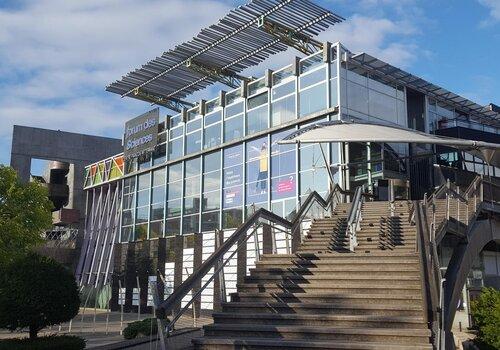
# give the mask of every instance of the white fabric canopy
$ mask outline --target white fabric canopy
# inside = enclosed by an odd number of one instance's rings
[[[286,137],[277,143],[283,144],[290,143],[312,143],[335,142],[363,142],[386,143],[406,143],[433,144],[452,147],[472,154],[481,158],[489,164],[495,166],[500,167],[500,144],[440,136],[425,133],[410,129],[397,126],[377,124],[363,121],[332,121],[326,122],[318,123],[297,131]]]

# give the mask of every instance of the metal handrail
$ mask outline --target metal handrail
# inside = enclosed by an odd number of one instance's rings
[[[170,314],[176,306],[211,269],[215,267],[216,271],[212,274],[208,282],[204,284],[184,307],[173,319],[166,328],[167,332],[170,332],[178,319],[187,309],[222,269],[239,249],[235,249],[226,260],[220,263],[226,253],[236,244],[241,244],[245,243],[261,224],[261,220],[266,220],[290,230],[290,234],[293,239],[297,240],[297,236],[300,235],[300,224],[314,202],[318,202],[324,209],[333,211],[332,203],[335,203],[335,199],[339,200],[339,195],[351,195],[351,192],[342,190],[337,184],[325,200],[315,191],[310,194],[301,206],[292,221],[287,220],[265,209],[261,208],[254,213],[239,227],[232,233],[230,237],[219,246],[212,255],[205,260],[198,269],[191,274],[181,285],[177,287],[167,299],[158,303],[157,307],[156,314]],[[241,237],[246,238],[240,242]],[[247,232],[252,229],[251,234]]]
[[[450,204],[451,198],[456,198],[457,204],[457,212],[456,219],[460,221],[460,203],[465,203],[466,207],[466,214],[465,221],[467,226],[477,213],[478,205],[477,200],[479,194],[479,200],[483,202],[483,185],[484,179],[479,174],[470,184],[462,195],[458,187],[456,191],[452,189],[449,181],[445,184],[438,187],[430,197],[424,196],[422,203],[414,203],[414,209],[418,230],[424,243],[419,245],[422,249],[422,255],[426,262],[427,270],[426,277],[431,298],[430,302],[437,328],[436,333],[436,345],[439,350],[445,349],[444,288],[446,281],[442,273],[439,260],[438,249],[438,242],[436,238],[436,233],[450,217]],[[435,200],[441,198],[444,194],[446,201],[446,215],[442,222],[436,224],[436,207]],[[427,215],[430,207],[432,210],[432,220],[429,224]],[[472,213],[469,213],[469,205],[473,205]]]
[[[361,186],[356,189],[353,201],[348,216],[347,226],[346,233],[349,238],[349,248],[352,253],[357,245],[358,245],[356,232],[360,229],[362,218],[362,207],[364,200],[364,196],[362,195],[364,186]]]

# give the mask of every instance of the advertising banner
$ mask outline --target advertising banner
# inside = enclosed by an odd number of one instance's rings
[[[124,144],[124,158],[127,159],[136,158],[146,153],[153,151],[157,144],[158,138],[159,108],[156,108],[137,117],[125,123]]]

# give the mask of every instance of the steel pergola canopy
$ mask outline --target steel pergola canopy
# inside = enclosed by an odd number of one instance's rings
[[[201,30],[199,34],[191,40],[175,47],[111,84],[105,90],[119,94],[123,97],[127,96],[160,104],[173,99],[179,100],[218,81],[224,81],[223,76],[235,77],[245,69],[258,64],[265,60],[271,55],[287,50],[290,43],[286,44],[278,34],[266,30],[262,23],[272,23],[297,33],[297,37],[305,40],[309,37],[312,42],[314,37],[334,24],[341,22],[343,18],[307,0],[254,0],[231,11],[216,24]],[[192,62],[196,62],[197,66],[208,67],[213,71],[219,72],[220,78],[213,74],[205,74],[199,69],[192,69]]]

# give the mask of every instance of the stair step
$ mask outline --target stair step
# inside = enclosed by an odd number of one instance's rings
[[[368,304],[360,305],[345,305],[337,303],[290,303],[268,302],[233,302],[224,304],[223,305],[222,311],[236,313],[257,313],[302,314],[318,315],[318,314],[341,315],[376,315],[413,316],[423,316],[422,305],[393,305],[389,304],[385,305],[373,305]]]
[[[366,283],[345,283],[336,285],[316,284],[311,284],[301,285],[294,283],[283,282],[279,283],[243,283],[237,285],[238,291],[245,292],[283,292],[285,291],[293,293],[323,292],[326,293],[365,293],[382,294],[387,293],[396,294],[419,295],[421,294],[421,286],[417,285],[394,285],[388,282],[367,285]]]
[[[242,337],[274,338],[292,340],[300,340],[306,337],[312,338],[316,341],[361,341],[359,340],[378,342],[390,341],[391,343],[406,344],[425,344],[429,342],[430,334],[429,330],[421,329],[410,329],[406,330],[383,328],[339,328],[308,326],[278,326],[270,327],[266,325],[240,324],[213,324],[204,326],[204,332],[205,336],[217,336]]]
[[[358,265],[349,265],[345,266],[331,265],[316,267],[295,267],[295,266],[286,268],[276,267],[270,267],[264,266],[250,269],[251,272],[260,273],[259,272],[280,274],[285,273],[319,273],[342,272],[367,272],[371,273],[376,272],[384,272],[388,274],[396,272],[414,272],[421,273],[418,265],[402,265],[391,264],[387,266],[383,266],[376,264],[371,265],[367,264],[364,265],[360,264]]]
[[[432,350],[432,345],[396,345],[384,343],[350,342],[323,342],[315,341],[310,339],[297,341],[269,339],[260,339],[239,337],[230,339],[212,338],[202,338],[193,340],[196,349],[211,350],[231,350],[235,349],[256,350],[275,350],[279,348],[290,349],[309,349],[320,350],[343,349],[370,350]]]
[[[374,283],[390,283],[396,286],[407,286],[420,285],[420,278],[411,276],[386,276],[382,275],[378,276],[353,274],[346,274],[342,276],[330,276],[327,278],[324,276],[313,275],[307,276],[294,275],[288,276],[273,275],[261,276],[247,276],[245,279],[245,283],[255,283],[259,284],[266,283],[276,283],[289,282],[299,286],[320,284],[327,285],[334,287],[340,284],[349,283],[353,285],[361,286]]]
[[[426,329],[428,328],[422,317],[414,316],[392,316],[370,315],[318,315],[296,314],[276,314],[250,313],[240,314],[216,312],[213,315],[215,323],[237,324],[238,323],[253,323],[273,325],[306,325],[315,326],[334,325],[338,327],[357,327],[380,328]]]
[[[353,293],[348,294],[344,293],[323,293],[319,292],[301,293],[287,293],[283,292],[273,293],[261,293],[249,292],[245,293],[240,292],[231,294],[231,301],[244,302],[283,302],[322,303],[332,303],[339,302],[351,305],[358,305],[380,303],[385,305],[389,304],[394,305],[422,305],[422,295],[390,295],[367,293],[361,293],[357,294]]]

